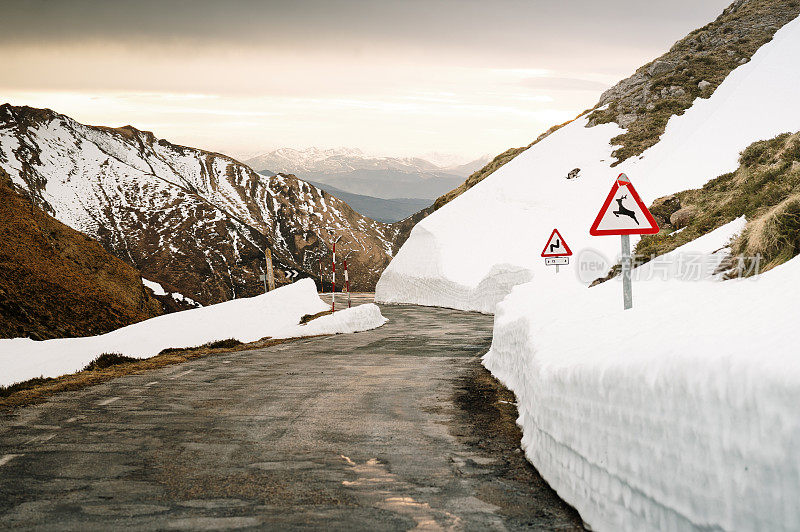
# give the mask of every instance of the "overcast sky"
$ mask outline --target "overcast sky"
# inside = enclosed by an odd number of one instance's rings
[[[54,109],[85,123],[115,126],[130,124],[175,142],[241,156],[278,147],[356,147],[379,155],[416,155],[434,151],[474,158],[529,143],[542,131],[594,105],[602,91],[669,48],[674,41],[717,17],[730,0],[675,0],[658,2],[639,0],[430,0],[158,1],[4,0],[0,6],[0,100]]]

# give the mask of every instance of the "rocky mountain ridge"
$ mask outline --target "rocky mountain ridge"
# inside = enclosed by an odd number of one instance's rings
[[[259,293],[264,287],[258,276],[264,271],[263,250],[268,246],[272,252],[278,283],[305,276],[319,279],[321,261],[326,283],[330,274],[329,262],[333,241],[340,238],[339,251],[350,251],[351,285],[354,290],[370,290],[391,256],[400,229],[368,219],[354,212],[346,203],[291,175],[262,176],[228,156],[173,144],[130,126],[115,128],[86,126],[54,111],[7,105],[0,106],[0,167],[9,173],[17,190],[61,222],[96,239],[113,254],[139,269],[143,275],[204,305]]]

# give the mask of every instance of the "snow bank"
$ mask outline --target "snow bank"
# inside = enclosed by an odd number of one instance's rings
[[[256,297],[239,299],[218,304],[157,317],[98,336],[40,341],[23,338],[0,340],[0,385],[6,385],[36,377],[54,377],[80,370],[101,353],[117,353],[137,358],[145,358],[156,355],[165,348],[195,347],[209,342],[233,338],[246,343],[266,337],[283,338],[362,331],[380,326],[386,321],[376,305],[364,305],[319,318],[303,326],[298,323],[305,314],[315,314],[329,309],[329,305],[319,298],[314,282],[308,278]]]
[[[164,289],[161,284],[157,283],[158,282],[151,281],[145,278],[142,278],[143,285],[151,290],[155,295],[160,296],[164,296],[168,294]]]
[[[589,247],[606,256],[617,256],[620,239],[611,237],[589,237],[588,230],[618,173],[626,172],[645,202],[688,188],[696,188],[713,178],[737,168],[738,153],[753,142],[798,129],[800,122],[800,101],[797,97],[800,74],[800,18],[779,29],[772,41],[759,49],[750,62],[734,70],[708,100],[698,99],[684,115],[672,117],[660,142],[642,154],[614,168],[610,139],[623,132],[615,123],[586,128],[587,118],[580,118],[533,146],[472,188],[419,223],[375,287],[377,302],[402,302],[490,311],[497,297],[496,292],[482,299],[478,285],[492,282],[493,268],[506,263],[536,275],[550,275],[539,254],[554,227],[558,228],[574,253]],[[575,168],[581,169],[576,179],[566,180],[568,173]]]
[[[756,278],[718,282],[681,282],[677,280],[634,282],[634,309],[623,312],[620,282],[614,280],[588,290],[575,283],[554,284],[541,277],[517,287],[496,309],[492,347],[483,364],[516,394],[526,456],[562,498],[575,507],[594,530],[800,530],[800,384],[799,329],[800,258],[795,259]],[[734,221],[694,247],[710,251],[738,228]]]
[[[295,326],[275,337],[278,338],[359,332],[379,327],[388,321],[381,313],[379,307],[373,303],[369,303],[338,311],[334,313],[320,317],[304,325]]]
[[[200,307],[201,305],[190,298],[178,292],[167,292],[160,283],[143,278],[142,279],[143,285],[148,288],[157,296],[166,296],[168,295],[177,301],[187,303],[193,306]]]

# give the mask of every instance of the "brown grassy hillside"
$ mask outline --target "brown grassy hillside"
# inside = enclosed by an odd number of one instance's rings
[[[102,333],[161,314],[161,306],[143,287],[139,273],[132,267],[106,252],[97,242],[50,217],[15,190],[7,173],[0,169],[0,337],[28,337],[40,339],[94,335]]]
[[[645,262],[655,256],[669,252],[741,216],[746,216],[747,227],[731,244],[733,255],[744,259],[748,271],[754,271],[747,262],[751,257],[759,257],[759,271],[765,271],[783,263],[800,254],[800,133],[785,133],[772,139],[755,142],[741,153],[740,166],[737,170],[710,180],[702,188],[682,191],[656,200],[650,208],[659,221],[661,231],[657,234],[643,236],[636,248],[637,262]]]

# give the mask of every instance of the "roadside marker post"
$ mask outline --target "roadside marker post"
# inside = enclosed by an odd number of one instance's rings
[[[557,274],[559,271],[559,265],[569,265],[569,257],[573,254],[563,237],[558,230],[554,228],[541,254],[545,261],[545,265],[555,265]]]
[[[275,283],[273,266],[271,250],[269,248],[265,248],[266,275],[265,284],[265,293],[267,290],[267,284],[270,292],[271,291],[275,290]]]
[[[615,181],[602,207],[590,229],[591,236],[621,235],[621,258],[623,289],[623,303],[626,310],[632,308],[631,258],[630,241],[630,235],[655,234],[659,232],[658,224],[634,188],[630,180],[625,174],[621,172]],[[617,203],[616,210],[612,210],[612,201]]]
[[[336,243],[342,238],[339,236],[333,241],[332,256],[332,307],[332,312],[335,312],[335,299],[336,289],[335,291],[336,283],[336,269],[335,265],[336,261]]]
[[[345,287],[347,294],[348,308],[351,308],[351,301],[349,285],[349,281],[347,263],[347,259],[345,258],[343,262],[344,271]]]
[[[320,281],[321,293],[324,294],[324,278],[322,264],[322,260],[320,256],[319,261],[319,273]]]

